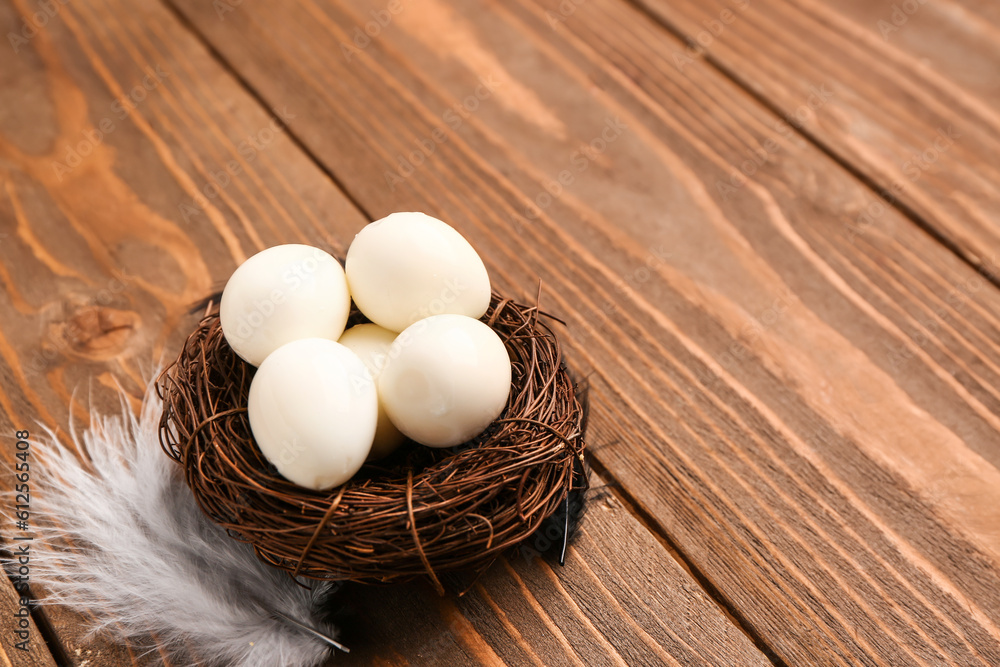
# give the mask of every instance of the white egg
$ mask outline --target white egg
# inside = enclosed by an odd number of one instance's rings
[[[220,305],[220,320],[223,333],[228,343],[239,356],[254,366],[259,366],[269,354],[284,344],[303,338],[318,337],[336,341],[344,330],[350,307],[350,297],[344,272],[337,260],[319,248],[297,244],[273,246],[255,254],[238,267],[229,280],[223,292]]]
[[[345,331],[338,342],[350,349],[361,359],[376,382],[387,361],[389,350],[397,334],[377,325],[368,323],[356,325]],[[405,436],[394,426],[380,403],[378,413],[377,424],[369,460],[381,459],[390,454],[405,440]]]
[[[367,225],[357,234],[348,251],[346,259],[347,280],[356,305],[371,321],[387,329],[398,332],[420,319],[439,314],[460,314],[479,319],[486,311],[490,302],[491,290],[486,268],[477,253],[461,234],[441,220],[416,212],[398,212]]]
[[[448,447],[462,443],[480,434],[503,411],[509,395],[511,380],[511,363],[503,342],[491,328],[476,319],[460,315],[446,314],[420,320],[399,334],[389,350],[387,363],[378,381],[380,400],[391,420],[405,435],[422,444],[433,447]]]
[[[360,358],[343,345],[324,338],[308,338],[291,342],[277,349],[264,360],[252,380],[248,400],[248,416],[253,436],[262,453],[287,480],[314,490],[328,489],[342,484],[351,478],[363,464],[370,451],[375,433],[378,409],[376,385]]]

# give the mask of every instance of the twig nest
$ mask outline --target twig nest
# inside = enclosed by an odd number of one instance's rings
[[[160,434],[162,449],[182,466],[185,478],[202,510],[236,538],[253,544],[258,555],[269,564],[307,577],[382,583],[427,573],[440,589],[437,573],[462,568],[485,569],[499,553],[528,537],[556,510],[574,485],[583,486],[586,480],[575,479],[574,463],[584,452],[583,412],[554,334],[540,318],[538,308],[520,305],[495,293],[482,320],[501,338],[511,363],[511,391],[501,414],[476,438],[452,448],[434,449],[407,442],[384,461],[369,463],[343,485],[328,491],[312,491],[284,479],[253,442],[247,411],[248,392],[256,369],[233,352],[222,333],[217,309],[210,310],[187,341],[177,361],[161,374],[158,387],[164,403]],[[349,325],[366,321],[355,311]]]

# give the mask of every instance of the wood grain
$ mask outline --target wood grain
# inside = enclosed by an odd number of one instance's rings
[[[226,278],[238,262],[265,246],[292,240],[336,245],[329,219],[360,227],[364,219],[282,132],[270,130],[275,112],[258,107],[162,9],[137,5],[101,25],[91,6],[64,6],[17,54],[16,67],[4,68],[3,109],[9,110],[0,131],[0,278],[4,287],[0,300],[0,377],[0,426],[8,432],[39,422],[64,434],[71,417],[86,426],[89,406],[103,413],[118,412],[117,382],[139,397],[163,354],[173,355],[190,324],[187,308]],[[136,664],[141,650],[84,638],[84,618],[58,607],[45,614],[73,664]],[[15,30],[41,6],[21,2],[0,4],[3,26]],[[123,43],[117,40],[121,23],[148,23],[158,29]]]
[[[0,585],[0,616],[3,620],[1,626],[3,635],[0,639],[0,663],[6,667],[55,667],[56,663],[47,647],[31,612],[26,620],[29,627],[22,629],[19,614],[23,614],[26,608],[21,606],[23,596],[6,578]],[[14,633],[27,632],[26,636]]]
[[[402,209],[427,210],[457,225],[483,253],[494,279],[505,290],[526,295],[540,275],[549,308],[568,320],[573,363],[593,381],[595,459],[760,641],[784,664],[993,664],[1000,660],[1000,604],[996,567],[1000,554],[1000,474],[997,328],[1000,296],[994,287],[896,210],[883,208],[863,227],[855,222],[877,196],[747,93],[701,61],[679,70],[669,60],[683,45],[643,14],[618,1],[589,0],[563,12],[558,2],[455,3],[433,0],[398,5],[391,19],[364,32],[389,6],[362,0],[262,3],[219,16],[202,2],[172,2],[265,101],[295,103],[306,110],[289,126],[372,217]],[[736,178],[749,160],[753,179]]]
[[[353,601],[349,608],[360,646],[348,656],[338,656],[328,664],[375,664],[376,659],[402,665],[506,664],[511,665],[771,665],[723,614],[690,576],[606,488],[590,502],[582,528],[570,550],[565,568],[558,565],[558,548],[545,548],[545,542],[530,544],[519,555],[501,561],[475,582],[456,575],[447,582],[454,589],[470,591],[461,597],[436,599],[430,586],[424,582],[390,587],[351,587],[344,599]],[[601,490],[601,480],[595,476],[591,486]],[[544,556],[535,557],[535,546]],[[394,650],[391,658],[383,647]]]
[[[171,13],[155,2],[76,1],[66,5],[23,49],[4,89],[6,114],[0,124],[0,214],[2,289],[0,293],[0,429],[38,421],[64,433],[71,416],[85,426],[90,406],[105,414],[117,411],[116,381],[137,401],[158,357],[174,354],[195,320],[188,306],[226,278],[239,261],[260,248],[284,242],[310,242],[339,252],[368,220],[292,140],[283,123],[294,120],[310,102],[262,108]],[[548,664],[770,664],[760,652],[646,528],[611,498],[596,505],[566,568],[553,568],[542,559],[517,557],[489,572],[464,598],[439,600],[424,587],[352,590],[363,621],[346,640],[355,652],[331,661],[373,664],[519,664],[525,661]],[[104,640],[85,640],[82,617],[56,606],[45,615],[70,665],[147,664],[161,658]],[[122,119],[115,106],[153,71],[159,79]],[[38,6],[20,2],[0,5],[3,27],[16,26]],[[67,173],[55,171],[52,162],[69,163],[72,150],[89,153]],[[109,116],[115,127],[89,147],[83,143]],[[276,112],[283,118],[271,135],[262,134]]]
[[[672,54],[675,63],[705,58],[784,115],[792,118],[817,87],[825,86],[834,93],[828,105],[800,117],[803,132],[869,182],[889,201],[897,202],[973,264],[1000,282],[998,266],[1000,199],[996,153],[1000,145],[1000,88],[997,84],[1000,68],[1000,16],[995,5],[973,0],[947,0],[943,2],[880,0],[825,3],[812,0],[694,1],[635,0],[689,43]],[[855,224],[865,224],[860,213]]]

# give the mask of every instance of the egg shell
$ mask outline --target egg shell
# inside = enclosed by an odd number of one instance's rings
[[[388,352],[397,334],[372,323],[358,324],[345,331],[338,342],[347,347],[359,356],[376,382],[388,359]],[[405,436],[393,425],[380,402],[374,440],[369,460],[381,459],[395,451],[405,440]]]
[[[431,317],[418,321],[399,334],[389,350],[388,361],[378,380],[379,396],[385,411],[398,429],[413,440],[430,447],[447,447],[460,444],[480,434],[504,410],[511,387],[511,363],[503,342],[491,328],[478,320],[460,315],[446,314]]]
[[[254,439],[266,459],[274,465],[282,476],[298,485],[316,490],[322,490],[341,485],[352,477],[363,464],[371,449],[377,423],[378,403],[375,381],[359,357],[343,345],[324,338],[309,338],[291,342],[277,349],[264,360],[252,380],[248,400],[248,416]]]
[[[270,353],[285,344],[299,339],[317,337],[336,341],[344,331],[349,313],[350,300],[345,273],[337,260],[321,249],[301,244],[286,244],[272,247],[255,254],[238,267],[229,280],[223,292],[220,305],[220,323],[227,342],[240,357],[258,367]]]
[[[345,264],[348,283],[356,305],[371,321],[387,329],[398,332],[419,320],[436,314],[459,314],[477,318],[485,313],[490,303],[491,291],[488,273],[479,255],[459,232],[440,220],[419,212],[398,212],[369,224],[357,234],[348,251]]]

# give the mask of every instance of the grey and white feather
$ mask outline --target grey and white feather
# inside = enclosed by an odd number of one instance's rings
[[[71,428],[71,438],[78,451],[86,453],[90,463],[82,462],[74,452],[60,445],[53,432],[31,443],[31,513],[36,537],[31,543],[31,586],[41,584],[48,594],[41,604],[59,603],[90,612],[98,619],[93,631],[113,632],[136,642],[155,633],[161,645],[180,654],[195,654],[200,664],[258,667],[307,667],[322,663],[336,645],[337,629],[325,621],[320,607],[332,584],[311,581],[312,591],[299,585],[290,576],[259,561],[251,547],[233,539],[201,513],[176,464],[161,451],[157,435],[161,406],[151,385],[137,419],[123,398],[121,415],[92,417],[91,426],[80,435]]]

